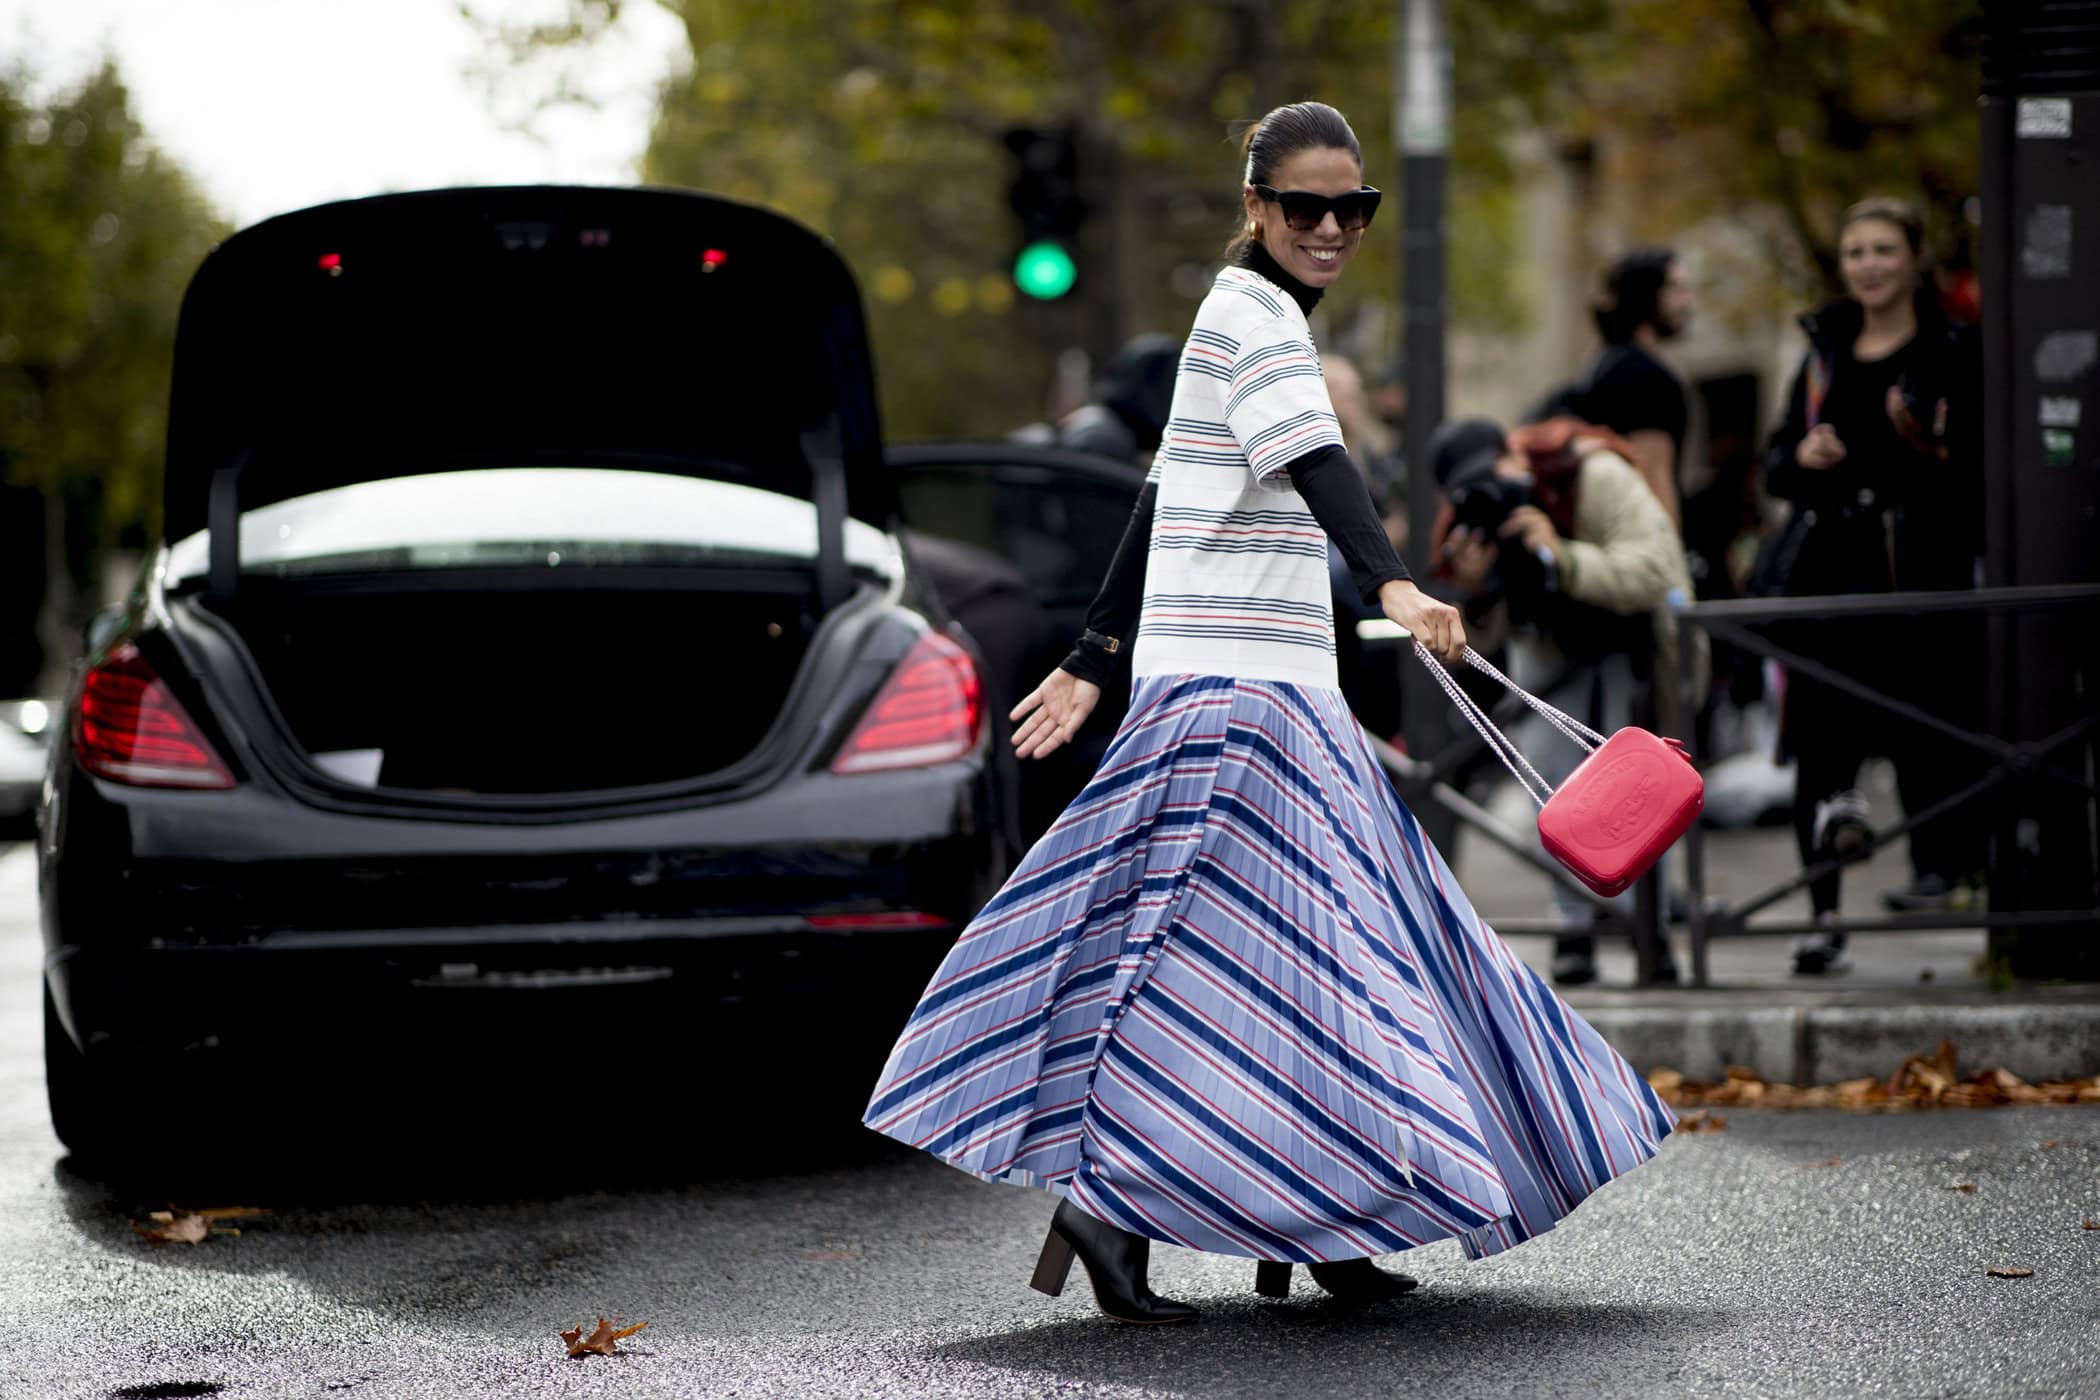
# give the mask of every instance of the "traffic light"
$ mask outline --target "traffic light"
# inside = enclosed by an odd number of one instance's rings
[[[1079,194],[1076,132],[1069,127],[1044,130],[1018,128],[1008,131],[1002,140],[1017,162],[1009,188],[1009,202],[1019,223],[1020,243],[1011,272],[1019,292],[1037,300],[1054,300],[1070,294],[1077,282],[1077,235],[1087,209]]]
[[[1071,254],[1061,242],[1053,239],[1043,239],[1026,244],[1015,257],[1012,275],[1018,289],[1032,298],[1050,300],[1066,295],[1076,283],[1077,269]]]

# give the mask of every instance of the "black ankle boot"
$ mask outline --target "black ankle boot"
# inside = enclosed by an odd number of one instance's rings
[[[1342,1262],[1310,1264],[1308,1268],[1315,1283],[1334,1296],[1350,1301],[1363,1302],[1394,1298],[1419,1286],[1412,1277],[1379,1269],[1366,1257]],[[1254,1291],[1263,1296],[1283,1298],[1290,1294],[1291,1263],[1276,1261],[1258,1261]]]
[[[1030,1286],[1053,1297],[1061,1294],[1075,1252],[1085,1266],[1100,1310],[1110,1318],[1121,1322],[1159,1324],[1193,1321],[1198,1314],[1192,1306],[1157,1297],[1146,1286],[1150,1239],[1118,1228],[1089,1215],[1063,1199],[1054,1216]]]
[[[1412,1277],[1378,1268],[1366,1257],[1336,1262],[1310,1264],[1308,1269],[1315,1283],[1337,1298],[1353,1302],[1370,1302],[1396,1298],[1418,1287],[1418,1281]]]

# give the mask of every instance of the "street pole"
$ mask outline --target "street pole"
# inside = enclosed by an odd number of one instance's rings
[[[1451,60],[1442,0],[1395,0],[1393,136],[1400,160],[1399,183],[1403,215],[1401,274],[1398,299],[1402,312],[1407,403],[1402,445],[1408,466],[1408,566],[1425,588],[1431,575],[1430,531],[1437,512],[1437,491],[1430,469],[1428,443],[1445,414],[1446,259],[1446,192],[1451,119],[1450,76]],[[1404,671],[1404,730],[1411,754],[1425,759],[1446,743],[1453,733],[1446,700],[1424,667],[1408,659]],[[1431,802],[1421,801],[1415,813],[1430,838],[1449,859],[1454,858],[1458,819]]]
[[[2100,582],[2095,533],[2100,526],[2100,275],[2085,254],[2100,218],[2100,190],[2091,173],[2100,156],[2100,0],[2076,0],[2050,7],[1995,0],[1986,5],[1980,133],[1984,223],[1982,245],[1987,584],[2001,586]],[[2100,979],[2100,815],[2092,795],[2015,770],[2018,777],[1999,813],[1989,879],[1990,912],[2094,910],[2091,921],[1991,928],[1990,956],[2017,978]],[[1991,733],[2031,744],[2091,717],[2100,705],[2100,643],[2088,616],[2005,615],[1991,626]],[[2090,737],[2062,759],[2091,782],[2100,760]]]
[[[1445,412],[1446,192],[1451,113],[1449,86],[1450,55],[1441,0],[1396,0],[1402,9],[1396,31],[1394,134],[1400,157],[1400,184],[1403,218],[1400,301],[1402,307],[1407,396],[1403,446],[1411,469],[1409,563],[1419,577],[1428,577],[1428,529],[1435,516],[1436,492],[1428,467],[1428,442]]]

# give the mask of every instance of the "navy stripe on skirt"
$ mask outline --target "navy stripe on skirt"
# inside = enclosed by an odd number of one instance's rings
[[[890,1057],[865,1117],[870,1126],[983,1178],[1052,1187],[1092,1214],[1155,1239],[1222,1254],[1304,1262],[1378,1255],[1453,1236],[1473,1258],[1500,1251],[1551,1227],[1594,1190],[1652,1156],[1675,1120],[1647,1084],[1480,920],[1378,766],[1338,691],[1264,681],[1184,676],[1143,678],[1100,771],[966,930],[934,978]]]

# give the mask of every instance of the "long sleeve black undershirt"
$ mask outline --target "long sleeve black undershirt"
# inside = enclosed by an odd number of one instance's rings
[[[1340,447],[1329,446],[1292,461],[1287,468],[1294,485],[1318,523],[1336,545],[1366,604],[1374,601],[1383,583],[1411,578],[1408,569],[1398,557],[1373,506],[1362,474]]]
[[[1410,578],[1377,516],[1360,472],[1342,449],[1329,444],[1292,461],[1285,469],[1317,522],[1335,544],[1366,602],[1373,602],[1383,583]],[[1142,603],[1145,568],[1157,498],[1156,484],[1148,482],[1140,493],[1113,560],[1087,616],[1087,631],[1117,640],[1113,654],[1104,645],[1081,641],[1060,667],[1080,679],[1102,686],[1125,662],[1134,639]]]
[[[1086,617],[1086,631],[1116,640],[1116,651],[1081,640],[1060,666],[1078,678],[1100,686],[1127,662],[1141,609],[1146,565],[1157,499],[1157,484],[1148,480],[1142,488],[1113,559]]]

